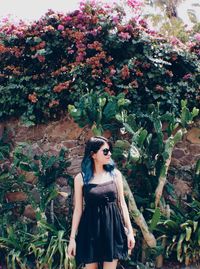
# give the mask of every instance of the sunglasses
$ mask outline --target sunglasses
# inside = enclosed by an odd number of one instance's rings
[[[110,151],[111,154],[111,150],[107,148],[105,148],[102,150],[104,155],[107,156]]]

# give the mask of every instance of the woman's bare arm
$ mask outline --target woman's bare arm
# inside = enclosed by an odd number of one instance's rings
[[[79,173],[74,179],[74,207],[72,221],[71,231],[70,238],[73,239],[75,238],[77,230],[79,225],[80,219],[82,215],[83,209],[83,195],[82,191],[83,181],[81,173]]]
[[[120,204],[121,204],[122,212],[124,219],[125,225],[128,230],[128,233],[133,234],[132,224],[131,223],[129,214],[126,202],[124,196],[123,181],[121,172],[117,169],[116,168],[116,173],[118,188],[118,192]]]

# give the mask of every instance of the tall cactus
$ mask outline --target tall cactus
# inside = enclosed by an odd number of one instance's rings
[[[165,148],[163,154],[162,153],[164,163],[163,163],[161,168],[159,177],[158,181],[158,185],[155,192],[155,207],[159,206],[158,205],[163,192],[164,184],[165,186],[168,170],[170,165],[172,152],[176,143],[180,141],[185,131],[184,129],[179,129],[175,135],[171,135],[165,142]]]
[[[199,113],[199,109],[198,109],[194,107],[191,113],[187,107],[187,101],[182,99],[181,104],[181,108],[182,106],[181,112],[180,119],[173,119],[173,126],[169,127],[171,128],[171,135],[164,142],[164,149],[162,155],[163,159],[163,163],[160,172],[158,183],[158,185],[155,192],[155,207],[159,206],[160,199],[162,195],[164,186],[166,182],[167,174],[171,160],[172,153],[175,145],[178,142],[182,139],[183,135],[187,132],[186,127],[190,124],[191,124],[195,116],[196,117]],[[161,126],[162,126],[160,119],[156,118],[154,125],[158,128],[155,128],[158,134],[161,136],[162,130]],[[158,126],[157,122],[160,121],[160,122]]]
[[[135,163],[139,161],[141,157],[139,150],[137,148],[136,144],[141,146],[144,142],[146,138],[150,139],[146,130],[142,128],[141,128],[136,132],[134,133],[133,129],[127,124],[125,124],[127,130],[128,129],[133,134],[132,143],[132,144],[125,140],[118,140],[116,141],[113,154],[117,157],[123,155],[126,159],[127,163],[132,164],[130,163]],[[138,208],[134,198],[133,194],[125,177],[123,177],[124,193],[128,201],[129,211],[135,222],[139,227],[143,235],[145,241],[148,246],[152,248],[156,247],[156,240],[152,232],[151,232],[143,215]]]

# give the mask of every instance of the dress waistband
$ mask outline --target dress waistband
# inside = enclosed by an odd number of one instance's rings
[[[107,205],[114,203],[116,204],[117,200],[116,199],[112,199],[108,197],[105,197],[98,200],[93,201],[95,200],[87,200],[85,204],[90,206],[94,206]]]

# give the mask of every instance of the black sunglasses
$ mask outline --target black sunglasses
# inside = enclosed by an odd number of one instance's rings
[[[111,150],[107,148],[105,148],[102,150],[104,155],[107,156],[110,151],[111,154]]]

